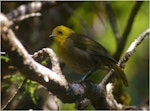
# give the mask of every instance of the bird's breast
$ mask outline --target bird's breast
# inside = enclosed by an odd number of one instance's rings
[[[93,70],[95,66],[95,63],[93,63],[91,56],[85,51],[76,47],[72,44],[68,44],[66,43],[65,45],[61,45],[59,48],[59,52],[61,57],[66,65],[72,69],[76,72],[83,74],[84,74],[90,71],[91,70]]]

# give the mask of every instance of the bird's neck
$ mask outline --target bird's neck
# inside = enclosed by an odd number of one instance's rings
[[[60,46],[64,43],[65,39],[60,37],[56,38],[54,40],[58,47],[62,47]]]

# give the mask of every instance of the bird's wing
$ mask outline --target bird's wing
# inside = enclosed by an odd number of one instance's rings
[[[75,47],[85,51],[89,51],[87,52],[90,53],[90,54],[100,56],[105,59],[112,61],[113,63],[117,63],[117,61],[111,57],[111,56],[108,52],[102,45],[90,38],[84,35],[78,34],[73,34],[67,39],[72,39],[73,43],[73,44]]]
[[[116,77],[119,78],[118,80],[120,80],[120,78],[122,79],[124,84],[126,85],[124,86],[128,86],[128,83],[126,77],[124,73],[119,66],[115,65],[117,64],[117,61],[111,57],[111,56],[105,48],[101,45],[95,41],[90,38],[86,37],[88,36],[78,34],[74,34],[72,35],[67,39],[71,39],[72,41],[72,45],[73,43],[74,47],[79,49],[80,50],[84,51],[86,53],[91,55],[90,57],[92,60],[93,61],[97,62],[100,58],[100,62],[103,61],[103,63],[107,66],[109,66],[114,69],[116,73]]]

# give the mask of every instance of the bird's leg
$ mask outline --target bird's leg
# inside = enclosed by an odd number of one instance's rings
[[[91,73],[92,75],[93,70],[88,71],[85,75],[84,75],[80,81],[85,81],[89,76],[90,78]]]

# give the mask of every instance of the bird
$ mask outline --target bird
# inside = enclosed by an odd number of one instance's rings
[[[91,74],[105,66],[110,67],[108,68],[114,69],[114,71],[115,75],[118,81],[122,80],[125,86],[128,86],[128,82],[125,74],[121,68],[117,65],[117,62],[102,45],[86,35],[77,33],[71,29],[65,26],[61,25],[56,27],[52,30],[52,34],[49,37],[53,38],[55,43],[56,43],[60,56],[66,65],[76,72],[82,74],[84,74],[84,77],[81,79],[83,80],[87,79]]]

